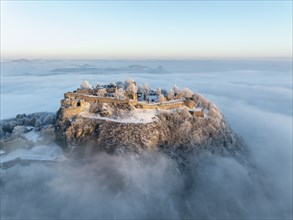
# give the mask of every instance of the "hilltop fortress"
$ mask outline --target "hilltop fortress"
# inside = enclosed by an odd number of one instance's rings
[[[0,123],[1,131],[0,153],[7,152],[11,150],[15,144],[27,147],[55,142],[74,155],[83,156],[92,155],[96,152],[104,151],[108,153],[134,152],[138,153],[147,150],[157,150],[168,153],[173,157],[175,154],[193,151],[198,153],[208,151],[225,155],[236,155],[241,152],[246,152],[246,145],[233,131],[216,105],[204,97],[186,88],[181,90],[176,85],[168,91],[158,88],[154,91],[147,84],[141,85],[132,80],[107,84],[98,84],[92,88],[87,81],[83,82],[80,88],[75,91],[65,93],[64,98],[61,102],[61,106],[56,115],[45,113],[35,113],[30,115],[20,114],[14,119],[4,121]]]
[[[116,115],[120,115],[123,110],[131,111],[132,110],[167,110],[176,109],[184,107],[188,108],[190,113],[199,117],[204,117],[204,113],[203,109],[197,107],[200,107],[199,103],[196,103],[194,99],[194,94],[188,87],[180,91],[176,85],[168,92],[165,90],[158,88],[154,90],[151,89],[148,84],[138,85],[133,79],[129,79],[124,82],[119,82],[107,84],[98,84],[93,87],[86,81],[83,82],[80,88],[72,92],[68,92],[64,94],[64,98],[61,102],[60,114],[64,118],[70,118],[84,112],[103,117],[108,117],[114,114],[113,112],[113,108],[119,111]]]
[[[132,151],[137,152],[144,150],[155,150],[172,151],[176,149],[201,151],[205,150],[213,152],[226,153],[233,153],[238,150],[244,150],[244,146],[226,122],[222,114],[216,105],[201,95],[193,92],[189,88],[179,89],[176,85],[168,91],[159,88],[152,90],[148,84],[141,85],[130,79],[123,82],[119,82],[107,84],[98,84],[93,87],[86,81],[83,82],[80,88],[75,91],[65,93],[64,98],[61,102],[61,107],[57,115],[57,120],[55,124],[55,137],[58,144],[68,150],[82,155],[101,150],[111,153]]]

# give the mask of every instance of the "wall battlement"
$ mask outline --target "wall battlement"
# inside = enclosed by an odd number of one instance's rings
[[[88,90],[78,90],[78,92],[68,92],[64,94],[64,98],[61,102],[61,113],[62,117],[66,118],[70,118],[74,116],[79,114],[85,110],[85,105],[86,107],[88,103],[91,106],[95,104],[103,103],[112,104],[119,104],[128,105],[130,109],[162,109],[167,110],[180,108],[186,106],[189,108],[193,108],[195,105],[194,101],[188,100],[178,100],[174,102],[161,102],[151,103],[144,101],[139,101],[127,98],[122,100],[112,97],[101,97],[90,94]],[[197,113],[192,113],[201,117],[201,114]]]
[[[84,109],[83,107],[76,107],[66,108],[62,107],[60,112],[63,119],[64,118],[70,118],[81,113]]]
[[[82,99],[86,102],[91,103],[89,104],[98,103],[114,103],[125,104],[129,104],[129,99],[121,100],[109,97],[101,97],[90,95],[83,94],[79,93],[75,93],[69,92],[64,94],[64,98]]]
[[[167,110],[171,109],[178,108],[185,106],[184,102],[182,100],[181,102],[171,103],[159,103],[155,104],[141,103],[137,103],[134,105],[136,108],[149,109],[162,109]]]
[[[74,93],[70,92],[64,94],[64,98],[67,99],[65,98],[81,99],[88,103],[92,104],[95,103],[107,103],[126,104],[131,105],[137,108],[148,109],[157,109],[155,108],[166,109],[179,108],[185,106],[185,102],[181,101],[170,103],[163,103],[149,104],[144,102],[140,102],[128,99],[122,100],[117,99],[109,97],[100,97],[78,93]]]
[[[117,87],[104,89],[104,93],[99,93],[100,89],[97,87],[92,89],[78,89],[73,92],[68,92],[64,94],[64,98],[61,102],[61,113],[62,117],[69,118],[79,114],[85,110],[85,109],[89,109],[88,106],[92,107],[96,104],[114,104],[114,106],[122,104],[123,108],[134,109],[162,109],[167,110],[180,108],[185,106],[192,110],[195,106],[195,102],[191,99],[183,99],[174,95],[174,100],[170,101],[166,101],[166,97],[162,98],[159,98],[159,94],[156,102],[149,99],[144,98],[144,101],[137,101],[137,94],[139,93],[134,92],[124,91],[124,96],[121,96],[125,99],[121,99],[114,97],[112,92],[117,92]],[[204,113],[191,113],[200,117]],[[106,97],[100,97],[104,95]],[[158,100],[160,99],[160,103]]]

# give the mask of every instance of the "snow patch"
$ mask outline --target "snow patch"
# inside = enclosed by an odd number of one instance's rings
[[[197,107],[189,110],[190,111],[195,112],[202,111],[204,109],[202,108]]]
[[[91,118],[105,120],[122,123],[150,123],[155,121],[158,120],[157,114],[158,112],[156,109],[148,110],[134,109],[136,110],[132,110],[130,115],[129,116],[124,118],[115,116],[105,117],[103,117],[98,114],[94,114],[86,113],[84,112],[79,115],[86,118]]]
[[[62,149],[57,145],[56,144],[52,144],[50,145],[39,145],[27,150],[28,149],[19,149],[7,154],[3,155],[3,154],[0,155],[1,163],[12,161],[17,159],[24,160],[47,161],[54,161],[66,159],[64,158]]]
[[[39,141],[41,138],[39,134],[40,133],[35,132],[37,131],[31,130],[33,131],[30,131],[26,133],[25,132],[23,136],[26,138],[26,139],[30,141],[35,142]]]

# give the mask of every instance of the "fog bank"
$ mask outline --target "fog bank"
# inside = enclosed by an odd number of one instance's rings
[[[243,164],[232,158],[223,157],[204,152],[200,155],[191,154],[187,157],[188,165],[183,171],[174,159],[160,152],[146,152],[141,155],[130,154],[110,155],[102,153],[86,161],[72,160],[54,165],[36,164],[25,166],[19,165],[1,172],[1,217],[28,218],[123,218],[131,219],[146,218],[184,218],[207,219],[217,218],[234,219],[292,219],[292,62],[266,61],[240,63],[232,61],[221,62],[209,61],[189,63],[165,61],[126,62],[64,61],[34,61],[22,63],[14,62],[2,65],[1,117],[8,118],[18,113],[57,110],[64,92],[75,89],[85,79],[91,83],[116,81],[131,77],[140,82],[147,82],[153,87],[169,88],[175,84],[182,88],[189,87],[211,99],[222,111],[234,130],[243,137],[249,147],[250,155],[250,164]],[[52,69],[86,65],[91,65],[98,68],[127,66],[133,64],[149,65],[152,69],[161,64],[168,72],[159,74],[149,73],[109,72],[105,73],[85,72],[73,73],[52,73]]]

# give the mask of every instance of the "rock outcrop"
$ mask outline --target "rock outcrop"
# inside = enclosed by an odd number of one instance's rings
[[[157,150],[172,151],[185,150],[202,151],[206,150],[214,153],[236,155],[234,154],[246,152],[246,147],[243,141],[234,133],[218,108],[212,102],[197,94],[193,98],[206,109],[205,117],[199,117],[189,112],[187,108],[181,108],[170,111],[163,110],[159,110],[157,114],[157,120],[147,123],[124,123],[116,121],[98,118],[91,118],[80,115],[70,118],[63,118],[59,115],[55,127],[56,141],[67,150],[85,153],[88,152],[104,150],[111,153],[130,150],[138,152],[142,150]]]
[[[35,113],[27,115],[23,114],[17,115],[16,118],[1,121],[1,135],[0,150],[7,152],[12,151],[16,148],[21,147],[29,148],[39,144],[47,144],[55,141],[67,151],[80,154],[90,154],[95,151],[105,151],[109,153],[115,153],[131,151],[136,152],[140,152],[146,150],[159,150],[173,154],[175,152],[197,151],[198,152],[208,151],[212,153],[227,155],[242,155],[247,152],[246,145],[237,134],[233,132],[220,111],[212,102],[197,94],[193,97],[196,103],[200,103],[205,110],[204,118],[191,113],[188,107],[181,108],[170,110],[157,110],[156,119],[146,123],[141,123],[137,121],[132,122],[115,120],[108,120],[107,117],[86,117],[82,114],[69,118],[62,117],[59,110],[56,115],[52,113]],[[128,114],[120,114],[121,117],[127,117]],[[125,109],[124,111],[133,111]]]

